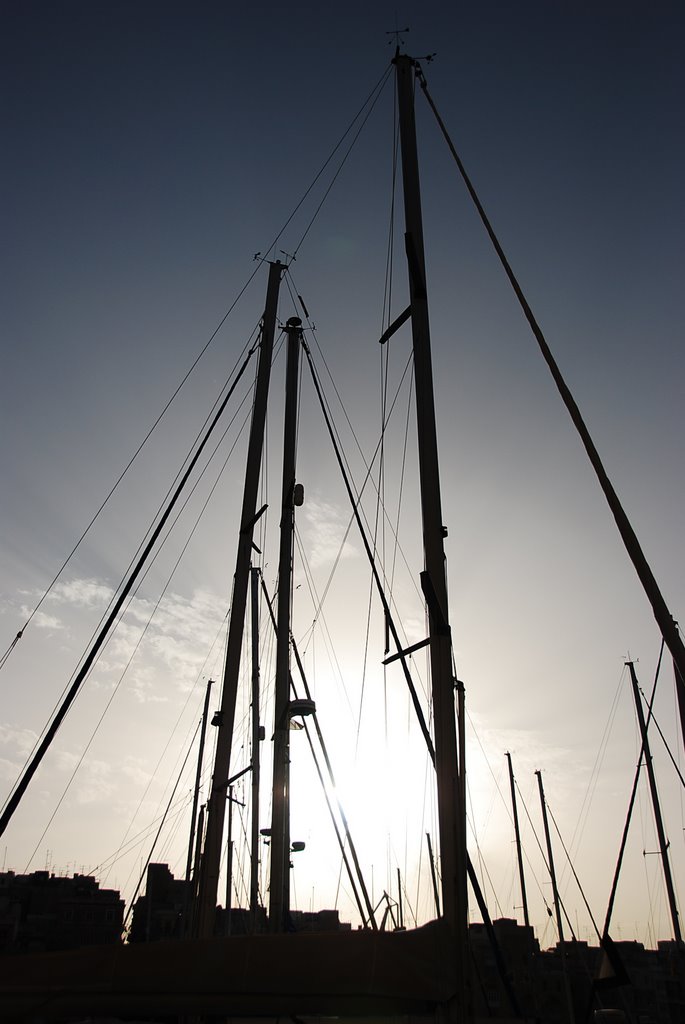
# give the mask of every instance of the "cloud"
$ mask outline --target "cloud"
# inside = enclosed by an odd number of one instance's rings
[[[129,755],[120,767],[121,773],[132,781],[141,788],[147,785],[151,777],[150,771],[143,767],[144,762],[140,759]]]
[[[349,521],[336,506],[329,503],[310,498],[305,505],[305,517],[307,524],[307,542],[310,553],[310,563],[313,569],[333,562],[338,556],[345,559],[358,557],[358,552],[348,539],[343,540]]]
[[[19,729],[8,723],[0,723],[0,745],[9,748],[8,752],[16,753],[17,757],[23,760],[29,755],[36,743],[38,736],[33,730],[27,729]]]
[[[158,602],[143,596],[134,597],[128,604],[123,616],[110,636],[93,669],[91,686],[110,691],[126,673],[125,688],[140,703],[168,701],[173,694],[185,692],[194,685],[226,617],[226,601],[207,590],[197,587],[189,596],[174,592],[168,593]],[[47,599],[51,602],[50,614],[41,610],[34,615],[33,623],[45,632],[60,630],[62,636],[76,635],[90,612],[97,614],[102,611],[113,595],[113,590],[106,582],[93,578],[76,578],[56,584]],[[30,613],[31,605],[28,601],[21,613],[27,618]],[[38,593],[24,593],[22,597],[38,600]],[[51,613],[58,608],[63,613],[59,616]]]
[[[33,623],[37,628],[49,630],[60,630],[65,628],[63,623],[55,616],[48,615],[38,610],[34,616]],[[26,615],[27,618],[31,611],[25,607],[22,610],[22,615]]]
[[[170,682],[178,688],[185,689],[194,683],[225,619],[225,605],[211,592],[196,588],[189,597],[175,593],[166,594],[156,609],[151,601],[139,599],[132,602],[127,612],[127,620],[135,625],[128,625],[131,640],[135,629],[146,630],[140,648],[141,654],[153,659],[151,664],[162,669],[166,688]],[[153,680],[149,667],[146,673],[136,669],[139,699],[154,699],[150,690]]]
[[[110,586],[93,579],[77,578],[66,582],[58,582],[50,592],[47,599],[55,603],[73,605],[80,607],[93,608],[106,605],[111,598],[114,592]]]
[[[0,746],[4,756],[0,757],[0,778],[13,784],[17,778],[34,747],[38,737],[34,731],[29,729],[19,729],[9,723],[0,723]]]
[[[0,779],[13,783],[16,781],[18,773],[19,766],[11,760],[4,758],[0,758]]]
[[[101,760],[86,756],[79,766],[80,756],[70,751],[62,749],[55,752],[54,763],[57,770],[71,776],[78,765],[78,772],[73,784],[72,792],[78,805],[101,803],[113,796],[117,787],[117,778],[121,769]]]

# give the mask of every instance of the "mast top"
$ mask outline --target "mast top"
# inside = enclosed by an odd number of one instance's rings
[[[397,29],[386,31],[386,35],[393,37],[396,45],[396,56],[399,55],[400,46],[404,45],[403,35],[407,34],[410,30],[408,26],[403,29]],[[393,40],[392,38],[388,40],[388,45],[392,44]]]

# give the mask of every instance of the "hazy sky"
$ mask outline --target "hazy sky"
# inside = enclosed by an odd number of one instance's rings
[[[684,615],[682,423],[684,20],[678,4],[523,2],[516,4],[262,4],[257,8],[221,3],[5,3],[2,35],[2,372],[0,376],[2,506],[0,623],[5,649],[250,274],[383,72],[392,54],[385,31],[409,23],[408,51],[438,56],[426,69],[431,92],[573,391],[675,617]],[[541,836],[534,769],[543,769],[548,798],[597,918],[602,921],[639,747],[623,661],[631,654],[645,689],[654,675],[660,637],[581,448],[425,103],[419,96],[422,177],[453,634],[470,715],[471,854],[489,871],[484,883],[493,915],[520,916],[504,771],[508,748],[534,825]],[[244,433],[70,789],[44,838],[43,831],[136,643],[249,408],[247,403],[105,653],[3,840],[7,868],[43,867],[69,871],[108,863],[124,837],[145,830],[166,801],[199,714],[205,679],[219,668],[236,541],[235,507],[242,488]],[[343,792],[348,792],[376,899],[402,869],[417,918],[430,917],[430,886],[415,873],[425,831],[434,829],[433,803],[399,671],[380,674],[384,630],[373,613],[364,675],[369,572],[353,530],[317,625],[307,575],[298,559],[295,621]],[[8,790],[68,680],[103,608],[263,309],[266,274],[261,270],[1,672],[0,767]],[[316,336],[367,458],[378,440],[383,286],[391,202],[393,96],[390,80],[290,269],[317,327]],[[325,587],[350,516],[304,372],[298,468],[308,496],[297,522],[319,592]],[[651,943],[670,935],[647,796],[643,791],[617,907],[615,935]],[[293,868],[297,906],[331,906],[340,870],[311,783],[304,738],[293,737],[294,820],[308,846]],[[394,597],[411,641],[426,628],[415,590],[420,566],[414,441],[409,441],[400,528],[409,571],[397,554]],[[677,880],[685,865],[685,815],[681,787],[656,737],[653,744]],[[389,433],[384,488],[388,518],[395,525],[408,396],[404,380]],[[522,811],[530,872],[531,915],[543,945],[555,941],[542,898],[552,903],[532,828]],[[265,492],[276,528],[283,358],[274,365]],[[297,247],[346,145],[270,254]],[[182,872],[191,763],[178,790],[185,801],[159,857]],[[106,878],[130,896],[148,846],[143,842],[117,861]],[[656,716],[679,756],[670,665],[665,664]],[[407,293],[398,212],[391,314],[404,309]],[[408,358],[409,331],[390,342],[389,394],[393,396]],[[590,925],[559,850],[569,914],[583,939]],[[361,460],[338,405],[335,410],[358,483],[364,478]],[[273,590],[278,544],[264,540],[264,575]],[[265,629],[263,673],[267,692],[272,644]],[[385,536],[388,575],[394,559],[390,527]],[[284,284],[280,317],[294,313]],[[250,754],[236,745],[236,770]],[[342,886],[340,912],[352,914]]]

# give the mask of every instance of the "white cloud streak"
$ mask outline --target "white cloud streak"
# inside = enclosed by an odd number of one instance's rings
[[[346,559],[358,557],[358,552],[348,538],[342,543],[348,521],[339,508],[330,503],[310,498],[305,505],[305,517],[307,524],[307,540],[310,553],[310,561],[312,568],[317,568],[333,562],[340,552],[340,557]]]

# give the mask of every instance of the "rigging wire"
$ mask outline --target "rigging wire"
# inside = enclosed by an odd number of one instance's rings
[[[387,589],[386,558],[385,440],[389,378],[390,354],[389,346],[381,345],[379,354],[380,366],[380,398],[381,446],[379,454],[377,495],[375,504],[373,537],[375,553],[380,517],[381,531],[381,564],[383,568],[383,578]],[[395,208],[399,137],[398,128],[398,98],[397,79],[394,75],[393,127],[391,191],[383,300],[383,308],[381,316],[381,335],[389,325],[392,302]],[[361,723],[366,677],[368,648],[370,631],[373,588],[373,579],[370,574],[365,651],[364,655],[363,676],[359,708],[358,742]],[[386,741],[388,734],[387,680],[387,666],[383,665],[384,722]],[[388,875],[387,884],[391,881]],[[395,551],[397,543],[395,535]]]
[[[246,426],[249,415],[248,411],[239,432],[224,461],[177,558],[127,662],[72,772],[35,848],[27,864],[26,871],[37,853],[73,782],[86,756],[154,619],[157,612],[205,512],[230,458]],[[132,593],[120,620],[124,618],[145,579],[199,484],[246,400],[247,394],[238,407],[178,512],[166,535],[150,561],[145,572]],[[116,631],[115,626],[94,663],[93,669]]]
[[[335,154],[351,131],[369,103],[375,104],[377,97],[374,99],[375,94],[382,90],[391,71],[390,69],[384,71],[338,141],[304,193],[297,203],[271,243],[264,251],[268,252],[273,249],[316,184]],[[298,249],[305,237],[303,236],[298,244]]]
[[[293,252],[293,256],[296,256],[315,221],[354,147],[372,112],[379,98],[388,79],[393,72],[390,66],[382,77],[375,89],[375,95],[371,101],[369,107],[358,128],[335,173],[314,212]]]
[[[256,349],[256,344],[247,355],[238,374],[219,407],[201,442],[189,463],[168,505],[154,529],[136,565],[123,586],[94,644],[85,658],[60,708],[45,732],[44,737],[30,763],[25,769],[5,804],[0,820],[0,836],[4,832],[23,795],[90,670],[95,659],[143,567],[153,547],[160,535],[188,479],[217,424],[221,415],[248,365],[252,355]]]
[[[124,856],[130,854],[133,849],[144,842],[151,835],[154,828],[161,819],[161,814],[152,819],[148,824],[114,852],[93,867],[92,874],[101,873],[106,867],[107,873],[101,883],[102,888],[105,888],[107,878],[114,864]],[[184,794],[171,808],[175,815],[183,813],[190,801],[188,795]]]
[[[390,607],[385,596],[362,521],[359,509],[359,499],[355,499],[350,480],[345,468],[339,446],[334,435],[332,424],[325,405],[318,377],[312,361],[309,347],[304,343],[304,350],[325,421],[352,508],[371,567],[389,628],[395,641],[400,661],[416,712],[417,719],[433,761],[435,761],[435,748],[425,718],[407,663],[407,658],[403,651],[399,634],[395,626]]]
[[[218,629],[209,651],[192,687],[180,712],[165,746],[151,775],[130,822],[119,848],[120,851],[125,844],[129,833],[153,782],[174,735],[190,701],[191,696],[195,691],[200,680],[204,677],[205,669],[220,636],[224,629],[228,616],[228,612],[224,617]],[[201,700],[205,699],[202,695]]]
[[[350,531],[355,520],[355,512],[353,511],[345,531],[330,573],[322,594],[315,603],[315,624],[320,615],[335,573],[342,555]],[[381,444],[380,439],[368,464],[365,460],[366,473],[360,488],[355,488],[358,496],[356,507],[368,525],[367,517],[361,505],[361,498],[369,480],[373,483],[371,476],[372,469]],[[398,399],[402,383],[410,367],[412,358],[410,354],[390,410],[391,414]],[[398,540],[397,545],[407,570],[411,572],[407,559]],[[412,575],[412,584],[418,595],[418,588]],[[392,594],[390,594],[390,603],[392,607],[396,607]],[[339,437],[334,421],[332,421],[332,426],[335,433]],[[330,416],[330,408],[324,396],[324,400]],[[426,694],[425,684],[420,676],[421,684]],[[346,465],[347,461],[343,450],[342,455]],[[387,513],[384,508],[384,513],[387,519]],[[390,524],[391,531],[394,528]],[[382,565],[380,570],[384,571]]]
[[[258,266],[251,275],[223,316],[167,401],[111,488],[42,594],[39,600],[30,613],[24,624],[0,658],[0,672],[4,666],[17,643],[21,640],[27,628],[52,590],[67,566],[125,477],[146,444],[226,321],[258,271]],[[237,358],[229,377],[234,373],[245,350],[246,345]]]
[[[332,386],[342,412],[366,471],[365,477],[357,493],[360,500],[368,482],[375,488],[375,483],[371,475],[373,466],[382,443],[382,438],[379,439],[368,462],[348,413],[347,409],[318,340],[317,333],[306,310],[304,309],[317,350]],[[394,537],[404,565],[410,575],[412,588],[423,603],[423,595],[410,566],[396,532],[384,507],[384,513]],[[349,460],[342,445],[340,433],[332,413],[330,403],[324,394],[324,401],[332,422],[333,429],[341,448],[343,459],[349,473],[351,474]],[[388,423],[400,394],[402,383],[413,361],[413,350],[410,350],[406,364],[387,417]],[[413,380],[410,375],[410,390],[413,390]],[[352,524],[353,515],[347,528],[349,533]],[[288,276],[292,279],[291,267],[288,267]],[[293,278],[293,287],[297,291]],[[365,520],[367,515],[363,512]]]
[[[192,752],[194,741],[200,727],[201,722],[198,722],[175,784],[166,809],[163,815],[143,869],[122,925],[122,935],[125,931],[135,902],[143,882],[145,873],[149,865],[158,840],[164,826],[169,810],[171,806],[191,752]]]
[[[351,516],[339,547],[338,552],[321,597],[315,604],[315,623],[320,614],[339,562],[342,557],[346,541],[355,518],[354,511]],[[380,450],[382,443],[382,436],[377,443],[369,463],[361,453],[366,472],[361,487],[357,488],[357,503],[368,526],[368,521],[365,513],[361,505],[361,498],[368,482],[375,488],[375,484],[371,475],[376,458]],[[410,368],[414,356],[410,353],[391,405],[386,422],[386,428],[399,397],[404,379]],[[399,550],[405,566],[410,573],[413,586],[417,595],[421,596],[401,545],[386,511],[383,505],[384,514],[395,537],[397,550]],[[324,400],[334,431],[340,445],[340,436],[331,412],[330,405],[324,395]],[[327,366],[326,368],[343,409],[344,414],[349,422],[345,408],[334,381]],[[349,473],[349,463],[343,449],[340,449]],[[390,597],[391,606],[395,607],[394,598]],[[412,389],[412,379],[410,375],[410,394]],[[422,684],[425,694],[425,685],[421,679]]]
[[[317,611],[314,622],[308,633],[312,640],[314,635],[314,627],[321,621],[323,633],[323,640],[331,667],[333,668],[345,698],[352,717],[354,720],[354,712],[345,682],[345,677],[341,667],[326,617],[323,611],[323,599],[319,599],[312,569],[304,548],[299,530],[296,525],[295,532],[295,538],[311,600]],[[308,645],[302,648],[303,655],[307,653]]]
[[[260,262],[256,266],[249,276],[166,402],[158,415],[111,488],[44,591],[23,625],[0,657],[0,672],[4,666],[29,625],[78,549],[174,401],[211,345],[259,271]],[[296,251],[301,245],[331,189],[382,91],[391,72],[390,68],[385,70],[313,179],[265,251],[273,249],[296,214],[309,195],[326,168],[369,104],[371,105],[337,171],[298,244]]]
[[[644,739],[640,738],[640,742],[636,768],[622,836],[605,918],[603,935],[608,934],[624,855],[635,801],[638,790],[638,786],[644,750]],[[652,715],[652,710],[666,641],[662,638],[655,673],[648,713],[645,723],[645,732],[648,729]]]
[[[228,379],[221,389],[182,464],[152,520],[152,524],[145,533],[129,563],[122,579],[116,590],[113,591],[108,605],[91,635],[88,644],[93,644],[115,602],[117,593],[123,585],[126,576],[132,569],[147,540],[151,536],[154,524],[162,514],[164,510],[164,504],[169,498],[172,493],[174,485],[180,479],[183,467],[187,466],[205,428],[209,422],[213,411],[217,409],[224,393],[231,382],[231,378],[238,364],[237,360]],[[57,713],[68,692],[78,670],[77,665],[50,714],[46,724],[34,744],[26,759],[22,772],[26,770],[48,729],[49,723]],[[254,331],[240,353],[243,357],[255,335]],[[234,391],[245,367],[245,362],[232,386]],[[230,393],[224,398],[224,403],[230,398]],[[195,459],[199,456],[201,450],[197,449]],[[166,541],[166,536],[161,544],[160,549]],[[83,663],[84,655],[79,663]]]
[[[685,647],[678,632],[677,625],[669,610],[627,515],[610,480],[576,402],[566,382],[498,239],[430,95],[423,72],[419,65],[416,72],[421,87],[478,213],[519,302],[562,399],[585,449],[615,521],[622,540],[651,606],[656,621],[677,666],[676,684],[685,689]]]
[[[470,782],[467,777],[467,790],[468,802],[471,808],[471,814],[469,822],[476,847],[481,876],[489,882],[498,912],[502,916],[504,916],[500,905],[495,886],[482,854],[481,844],[475,826],[475,814],[472,794],[470,786]],[[483,884],[482,889],[484,903],[485,901],[485,887]]]
[[[685,780],[671,750],[668,742],[652,710],[651,715],[651,719],[658,732],[677,775],[681,783],[681,787],[685,787]],[[641,687],[638,687],[640,693],[645,704],[649,711],[651,707],[645,694]]]
[[[546,855],[544,851],[536,830],[527,807],[526,803],[517,780],[515,780],[515,785],[519,795],[520,800],[525,812],[526,816],[544,863],[548,870]],[[553,913],[544,894],[544,892],[535,872],[534,876],[539,893],[548,915],[550,921],[553,917]],[[529,865],[530,863],[526,854]]]
[[[590,808],[599,780],[601,771],[607,751],[611,734],[618,710],[626,669],[625,664],[621,672],[599,746],[588,784],[578,816],[577,822],[572,835],[570,846],[572,851],[575,846],[577,852],[589,819]]]
[[[562,835],[548,801],[546,801],[548,813],[551,818],[558,837],[570,868],[577,885],[596,934],[599,941],[601,942],[601,935],[597,924],[574,866],[569,851],[564,842]]]
[[[306,719],[304,725],[312,756],[339,845],[343,861],[345,865],[362,921],[369,920],[375,930],[374,916],[346,815],[337,791],[332,765],[316,713],[313,717],[315,729],[333,791],[345,835],[344,841],[341,835],[324,779]],[[296,642],[291,635],[290,642],[307,698],[311,700],[311,694]],[[362,905],[345,851],[345,844],[349,846],[366,906],[366,916]],[[276,621],[271,601],[262,575],[261,585],[272,625],[276,630]],[[294,692],[294,682],[291,674],[290,685]]]

